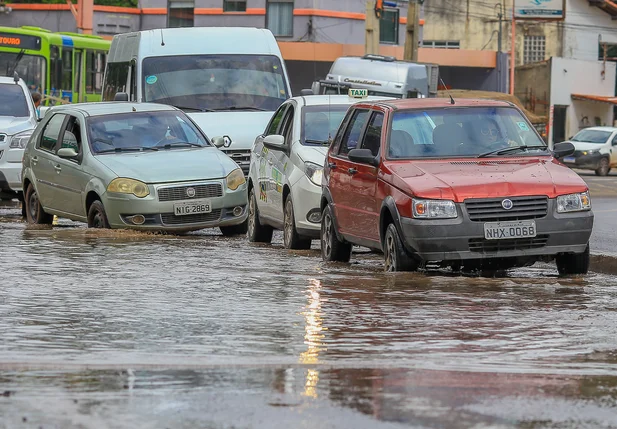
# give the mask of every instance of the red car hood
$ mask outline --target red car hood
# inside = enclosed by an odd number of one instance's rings
[[[534,195],[545,195],[551,198],[568,193],[583,192],[588,189],[584,181],[572,170],[550,157],[534,158],[518,158],[483,160],[455,160],[389,161],[386,166],[392,173],[394,185],[418,197],[437,199],[449,199],[459,203],[469,198],[483,198]]]

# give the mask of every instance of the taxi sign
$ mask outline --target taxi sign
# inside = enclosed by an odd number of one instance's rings
[[[348,92],[349,96],[353,98],[366,98],[368,95],[368,90],[366,89],[358,89],[350,88]]]

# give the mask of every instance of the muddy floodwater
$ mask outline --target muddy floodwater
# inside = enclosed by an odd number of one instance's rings
[[[559,278],[553,264],[513,270],[498,279],[455,275],[445,271],[391,275],[383,273],[382,255],[363,252],[352,257],[353,264],[322,264],[317,244],[309,251],[284,251],[279,234],[272,245],[251,245],[243,238],[225,239],[216,231],[204,231],[183,236],[87,230],[84,225],[62,220],[52,229],[31,228],[21,222],[17,206],[0,205],[0,428],[502,428],[617,428],[617,279],[593,273],[583,277]]]

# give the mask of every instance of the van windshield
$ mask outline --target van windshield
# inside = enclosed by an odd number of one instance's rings
[[[471,156],[478,157],[512,154],[521,155],[528,153],[538,155],[538,151],[544,152],[547,148],[535,130],[518,110],[513,108],[477,107],[461,107],[458,108],[417,110],[401,110],[394,113],[392,122],[388,152],[388,159]]]
[[[19,117],[29,117],[29,112],[28,105],[24,91],[20,85],[14,84],[0,84],[0,116]]]
[[[143,92],[145,101],[167,104],[186,109],[205,110],[256,110],[275,111],[289,96],[281,62],[276,56],[264,55],[189,55],[185,56],[151,57],[143,60]]]

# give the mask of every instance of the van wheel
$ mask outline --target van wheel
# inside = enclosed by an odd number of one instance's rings
[[[110,227],[106,213],[103,205],[101,201],[97,200],[93,202],[88,211],[88,228],[94,228],[109,229]]]
[[[51,225],[53,221],[53,216],[45,212],[43,208],[40,203],[38,195],[33,185],[29,184],[26,194],[25,202],[24,202],[26,214],[26,219],[28,223],[34,224],[47,225]],[[23,208],[22,211],[23,214]]]
[[[565,254],[557,255],[556,260],[557,269],[560,275],[574,275],[587,274],[589,269],[590,261],[590,249],[588,244],[584,252],[579,254]]]
[[[291,196],[288,196],[285,202],[284,213],[284,246],[288,249],[301,249],[303,250],[310,249],[311,245],[311,240],[300,236],[297,231],[295,225],[295,220],[293,204]]]
[[[228,237],[236,236],[240,235],[244,235],[247,233],[248,225],[248,221],[246,221],[242,223],[237,225],[219,227],[223,236]]]
[[[611,169],[607,158],[602,158],[599,163],[598,167],[595,171],[596,176],[605,176],[609,173]]]
[[[389,272],[408,271],[417,271],[418,265],[407,253],[404,248],[398,232],[394,224],[390,223],[387,228],[384,240],[385,271]]]
[[[271,243],[273,232],[272,226],[262,225],[259,219],[259,214],[255,195],[254,188],[251,188],[249,194],[249,204],[248,227],[248,238],[249,242]]]
[[[352,245],[349,243],[340,241],[336,235],[333,212],[329,203],[324,209],[322,214],[321,231],[321,249],[322,259],[327,262],[349,262],[352,250]]]

